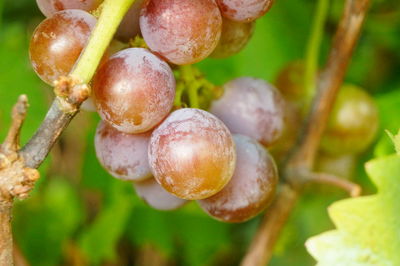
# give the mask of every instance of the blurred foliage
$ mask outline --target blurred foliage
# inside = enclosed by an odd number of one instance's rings
[[[81,134],[72,131],[66,133],[46,164],[41,167],[42,177],[30,199],[17,204],[14,215],[14,231],[16,242],[31,265],[121,265],[138,264],[148,246],[152,247],[150,256],[157,257],[167,265],[237,265],[260,221],[260,217],[243,224],[224,224],[213,220],[204,214],[194,202],[175,212],[161,212],[150,209],[136,196],[130,184],[113,179],[101,168],[94,154],[93,137],[98,117],[94,114],[81,114],[76,122],[83,124]],[[373,156],[378,157],[393,153],[393,146],[383,129],[395,132],[400,124],[400,7],[397,0],[373,1],[369,16],[345,81],[360,85],[374,95],[380,110],[381,128],[376,147],[362,156],[357,168],[356,181],[364,185],[367,192],[371,193],[376,188],[367,180],[362,163]],[[307,0],[277,1],[270,12],[257,22],[255,33],[247,47],[238,55],[223,60],[207,59],[197,65],[213,83],[221,84],[235,77],[246,75],[262,78],[272,82],[279,70],[289,62],[303,57],[308,37],[315,1]],[[29,38],[35,26],[43,19],[33,0],[0,0],[0,95],[0,137],[4,137],[10,121],[9,113],[18,95],[24,93],[29,96],[31,107],[23,130],[22,141],[26,141],[35,131],[45,114],[52,96],[50,89],[38,79],[30,66],[28,56]],[[271,265],[310,265],[314,261],[306,252],[304,242],[308,237],[333,228],[325,208],[331,203],[347,195],[336,190],[313,187],[299,203],[277,246]],[[331,1],[329,20],[326,26],[321,58],[322,67],[344,1]],[[70,165],[61,172],[59,162],[77,161],[76,165]],[[69,144],[74,149],[80,147],[77,152],[68,153],[64,150]]]

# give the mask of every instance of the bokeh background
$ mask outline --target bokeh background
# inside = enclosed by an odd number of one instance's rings
[[[102,169],[94,154],[94,132],[99,118],[95,113],[81,112],[62,137],[40,170],[42,176],[30,198],[16,204],[13,220],[15,240],[19,258],[28,261],[30,265],[179,265],[195,266],[206,265],[238,265],[260,221],[261,216],[242,224],[224,224],[210,218],[200,210],[196,203],[190,203],[180,210],[172,212],[160,212],[147,207],[136,195],[130,184],[115,180]],[[373,147],[359,158],[353,179],[364,186],[365,193],[374,193],[374,188],[369,182],[363,168],[364,162],[372,157],[393,152],[393,148],[383,129],[388,129],[394,132],[400,127],[400,6],[397,0],[374,0],[349,70],[346,76],[346,81],[362,86],[373,95],[379,107],[382,128]],[[239,76],[253,76],[273,82],[277,73],[289,62],[303,58],[316,1],[308,0],[278,0],[268,14],[257,22],[254,36],[248,45],[240,54],[224,60],[208,59],[197,65],[213,83],[220,84]],[[43,19],[34,0],[0,0],[0,136],[4,137],[10,122],[10,111],[19,94],[27,94],[30,101],[29,115],[23,130],[22,141],[26,141],[40,124],[53,97],[51,88],[40,81],[31,68],[28,57],[29,40],[33,30]],[[342,192],[321,187],[314,187],[309,189],[295,210],[276,247],[271,265],[313,265],[314,261],[306,252],[304,242],[309,237],[332,228],[326,209],[329,203],[347,196]],[[332,1],[326,26],[321,56],[322,65],[343,6],[342,1]]]

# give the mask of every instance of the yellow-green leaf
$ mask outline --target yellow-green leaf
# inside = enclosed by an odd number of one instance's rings
[[[308,250],[321,266],[340,265],[363,266],[370,265],[395,266],[400,265],[400,156],[396,155],[391,155],[378,159],[372,160],[366,164],[366,169],[368,174],[376,186],[378,191],[375,195],[367,196],[339,201],[330,206],[329,211],[330,216],[337,228],[337,230],[324,233],[309,239],[306,244]]]

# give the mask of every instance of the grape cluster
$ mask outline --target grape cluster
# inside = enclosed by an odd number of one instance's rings
[[[321,141],[320,152],[317,162],[316,170],[335,174],[344,177],[350,178],[355,167],[356,157],[370,146],[376,137],[379,125],[378,108],[372,97],[363,89],[355,85],[349,84],[344,84],[340,89],[332,111],[329,118],[328,124]],[[306,114],[304,110],[305,102],[305,90],[304,86],[305,64],[301,61],[293,61],[283,68],[277,77],[275,84],[282,94],[286,101],[285,108],[285,125],[283,134],[276,145],[273,148],[272,153],[277,157],[283,157],[295,143]]]
[[[197,108],[176,105],[178,87],[189,85],[177,79],[180,66],[196,63],[210,56],[217,58],[227,57],[237,53],[248,43],[254,28],[254,20],[262,16],[271,6],[273,0],[145,0],[137,0],[126,14],[115,34],[115,38],[128,44],[119,46],[127,49],[111,48],[115,53],[106,53],[91,82],[93,103],[102,120],[98,125],[95,137],[96,154],[102,166],[114,177],[132,182],[138,195],[151,206],[160,210],[171,210],[179,207],[191,200],[197,200],[202,208],[215,219],[228,222],[243,222],[257,215],[267,207],[273,199],[278,181],[278,172],[274,160],[267,149],[279,140],[284,128],[285,101],[278,90],[263,80],[249,77],[236,78],[222,86],[223,93],[212,100],[208,111]],[[30,46],[30,56],[33,67],[41,79],[51,85],[61,77],[69,74],[85,46],[96,23],[96,18],[88,12],[98,7],[100,3],[95,0],[36,0],[46,18],[37,28],[33,35]],[[133,38],[138,35],[143,37],[145,45],[131,48]]]

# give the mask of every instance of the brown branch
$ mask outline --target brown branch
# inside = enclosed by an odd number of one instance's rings
[[[309,116],[302,132],[298,146],[296,147],[282,172],[283,174],[284,182],[289,183],[296,196],[286,196],[281,193],[288,193],[283,190],[278,196],[274,204],[266,214],[264,219],[243,261],[243,265],[248,266],[263,266],[268,264],[275,244],[278,238],[277,232],[281,231],[298,199],[303,187],[307,180],[307,173],[312,172],[314,165],[315,157],[318,150],[321,138],[325,128],[338,91],[341,85],[354,48],[359,36],[362,26],[369,4],[369,0],[346,0],[344,12],[335,36],[332,47],[329,53],[328,61],[324,69],[317,82],[317,94],[314,100]]]
[[[77,85],[72,79],[63,77],[59,81],[56,85],[55,91],[58,95],[54,101],[39,129],[36,133],[24,148],[20,151],[19,135],[26,116],[28,103],[26,95],[20,96],[18,101],[13,109],[12,118],[13,119],[7,136],[0,149],[0,266],[5,265],[13,265],[13,245],[10,221],[11,221],[11,211],[14,198],[25,199],[33,188],[35,183],[39,178],[39,173],[36,169],[44,160],[55,142],[78,111],[81,104],[89,96],[89,88],[85,85]]]
[[[12,265],[7,262],[12,262],[13,258],[13,245],[11,225],[12,202],[0,202],[0,266]]]
[[[89,97],[89,89],[87,85],[78,84],[75,81],[68,77],[62,77],[56,82],[55,91],[56,95],[58,95],[53,102],[45,118],[37,132],[21,150],[20,153],[25,160],[25,162],[28,167],[35,168],[39,167],[47,156],[54,144],[58,139],[63,131],[78,112],[80,105]]]
[[[307,179],[308,182],[311,182],[323,184],[334,186],[342,189],[348,192],[351,197],[356,197],[361,195],[361,188],[359,185],[342,178],[336,176],[331,174],[325,173],[310,173]]]
[[[288,219],[299,195],[297,191],[292,188],[288,185],[284,184],[280,189],[275,200],[271,206],[267,209],[266,214],[248,250],[248,252],[242,261],[241,266],[252,266],[265,265],[267,261],[269,261],[272,256],[274,245],[278,239],[283,227]]]

